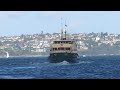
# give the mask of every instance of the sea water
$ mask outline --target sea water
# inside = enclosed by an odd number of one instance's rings
[[[47,59],[49,57],[16,57],[4,58],[0,58],[0,79],[120,79],[120,56],[118,55],[113,55],[109,56],[105,55],[106,56],[92,56],[80,57],[80,59],[79,63],[72,64],[65,61],[60,63],[49,63]]]

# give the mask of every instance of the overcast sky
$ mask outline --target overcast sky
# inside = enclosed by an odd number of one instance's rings
[[[8,36],[26,34],[32,34],[41,33],[42,30],[44,34],[45,33],[49,33],[60,32],[61,26],[61,18],[63,18],[62,23],[64,24],[66,19],[66,23],[68,26],[68,32],[71,33],[85,33],[96,32],[94,33],[102,32],[106,32],[111,33],[120,34],[120,11],[0,11],[0,36]]]

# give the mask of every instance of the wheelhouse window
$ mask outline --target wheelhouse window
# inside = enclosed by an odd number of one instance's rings
[[[65,42],[68,43],[68,41]]]
[[[55,44],[58,42],[54,41],[54,45]]]

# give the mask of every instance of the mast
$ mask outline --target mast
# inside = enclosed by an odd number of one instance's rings
[[[61,41],[63,38],[63,29],[61,29]]]
[[[66,26],[67,28],[66,20],[65,22],[65,41],[66,39]]]
[[[65,29],[64,27],[65,31],[63,29],[62,18],[61,19],[61,28],[62,26],[61,33],[61,40],[66,40],[66,29],[67,25],[66,24],[66,19],[65,22]],[[63,34],[63,32],[64,32],[64,33]]]
[[[62,26],[61,31],[61,40],[63,40],[63,29],[62,18],[61,19],[61,28]]]

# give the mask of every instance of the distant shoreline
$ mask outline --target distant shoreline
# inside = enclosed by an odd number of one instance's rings
[[[18,56],[11,56],[8,58],[15,57],[48,57],[50,55],[22,55]],[[7,58],[4,56],[0,56],[0,58]]]
[[[50,55],[21,55],[19,56],[12,56],[8,57],[11,58],[14,57],[12,58],[17,57],[48,57]],[[105,54],[93,55],[87,55],[83,54],[85,55],[78,55],[81,57],[94,56],[120,56],[120,54]],[[0,58],[7,58],[4,56],[0,56]]]
[[[120,56],[120,54],[105,54],[93,55],[89,55],[83,54],[85,55],[78,55],[80,56],[84,56],[82,57],[87,56]]]

